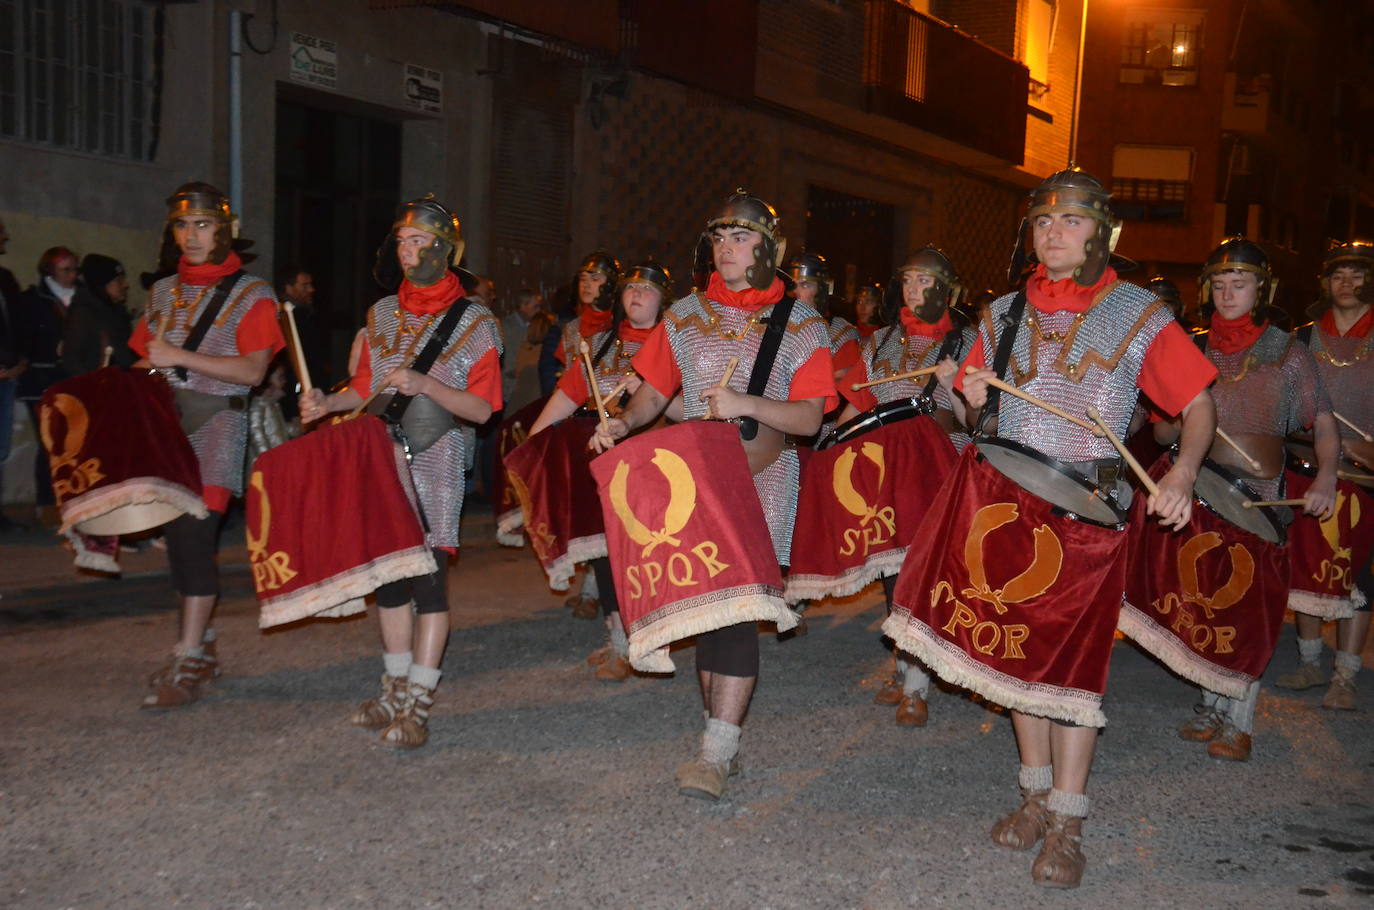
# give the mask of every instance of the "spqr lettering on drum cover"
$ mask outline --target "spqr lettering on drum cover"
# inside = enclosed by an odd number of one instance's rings
[[[858,526],[844,529],[838,553],[845,556],[853,555],[861,545],[865,556],[874,548],[891,542],[896,532],[896,515],[893,506],[877,506],[870,504],[856,488],[853,475],[860,455],[878,473],[874,489],[882,490],[886,475],[885,453],[882,445],[868,440],[857,450],[850,448],[839,455],[832,469],[832,487],[836,499],[844,509],[859,520]]]
[[[1172,617],[1165,620],[1174,633],[1200,653],[1226,654],[1234,652],[1235,626],[1214,624],[1218,614],[1241,601],[1252,586],[1255,574],[1255,559],[1247,548],[1239,543],[1232,544],[1226,552],[1230,562],[1230,575],[1209,595],[1200,590],[1198,563],[1204,556],[1221,545],[1222,539],[1218,533],[1210,531],[1195,535],[1178,550],[1177,568],[1181,591],[1167,593],[1151,602],[1151,607],[1162,617]]]
[[[89,427],[89,414],[80,400],[69,394],[59,393],[42,406],[40,414],[40,435],[50,458],[53,490],[57,501],[61,503],[86,492],[105,478],[99,459],[94,457],[80,461]],[[64,427],[59,440],[56,418],[60,414]]]

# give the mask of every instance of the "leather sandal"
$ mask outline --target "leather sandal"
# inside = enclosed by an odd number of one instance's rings
[[[595,678],[604,682],[614,682],[619,683],[623,682],[633,674],[633,669],[630,663],[625,658],[618,655],[613,655],[596,669],[594,674]]]
[[[1251,755],[1252,743],[1252,735],[1240,731],[1228,721],[1217,733],[1215,737],[1208,745],[1207,752],[1213,757],[1234,761],[1248,761]]]
[[[421,747],[427,742],[428,734],[427,722],[433,703],[434,690],[415,683],[408,683],[404,691],[404,701],[394,720],[381,731],[380,738],[382,743],[399,748],[411,749]]]
[[[606,644],[592,652],[586,659],[587,664],[595,667],[600,666],[608,661],[613,655],[613,649],[610,644]]]
[[[1197,715],[1194,719],[1178,727],[1177,735],[1183,740],[1195,742],[1211,742],[1226,722],[1224,716],[1212,706],[1196,705],[1194,709]]]
[[[1031,875],[1035,884],[1050,888],[1069,889],[1079,887],[1086,865],[1086,859],[1081,849],[1083,818],[1066,816],[1050,812],[1050,825],[1040,852],[1032,866]]]
[[[600,614],[600,600],[583,596],[572,605],[572,615],[577,618],[584,619],[596,619]]]
[[[883,705],[898,705],[904,697],[903,681],[899,675],[893,674],[884,684],[874,696],[873,703]]]
[[[144,709],[167,709],[188,705],[198,700],[201,694],[201,688],[210,677],[211,673],[210,667],[204,659],[182,655],[173,657],[167,666],[153,675],[151,682],[151,692],[146,695],[140,707]]]
[[[723,793],[731,771],[732,762],[713,763],[699,758],[679,766],[676,777],[679,791],[682,795],[705,800],[717,801]]]
[[[898,706],[895,716],[895,723],[900,726],[913,727],[925,727],[928,720],[928,706],[926,700],[916,693],[912,693],[903,697]]]
[[[1050,790],[1029,790],[1021,788],[1022,804],[1007,816],[995,823],[991,831],[991,838],[995,844],[1014,850],[1028,850],[1043,838],[1049,829],[1052,815],[1047,806]]]
[[[382,729],[393,721],[403,705],[408,681],[407,677],[393,677],[384,673],[381,677],[381,693],[376,697],[361,703],[350,718],[350,723],[354,726],[370,729]]]

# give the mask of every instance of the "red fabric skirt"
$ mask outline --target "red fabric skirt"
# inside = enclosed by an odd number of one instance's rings
[[[943,429],[929,416],[917,416],[876,430],[811,455],[803,464],[791,564],[784,596],[790,602],[846,595],[857,592],[877,578],[898,574],[909,544],[921,526],[934,499],[956,459],[955,449]]]
[[[597,419],[590,417],[571,417],[527,439],[505,457],[506,474],[521,504],[524,529],[553,589],[559,591],[568,590],[576,564],[608,555],[600,505],[590,467],[593,456],[587,445],[597,426]]]
[[[132,533],[161,525],[185,513],[201,519],[207,515],[197,460],[179,421],[170,387],[159,374],[108,367],[53,384],[44,394],[40,406],[40,434],[48,454],[54,493],[62,518],[61,533],[73,528],[93,536]]]
[[[895,589],[893,610],[882,629],[900,649],[916,656],[941,677],[1010,709],[1089,726],[1105,726],[1101,705],[1124,583],[1127,533],[1067,518],[978,458],[976,444],[966,448],[929,510],[928,529],[912,539]]]
[[[546,396],[531,402],[503,420],[497,431],[497,450],[493,475],[494,503],[493,507],[496,515],[496,536],[499,544],[516,548],[524,546],[524,536],[521,532],[524,520],[517,492],[509,480],[505,465],[505,457],[525,440],[548,400]]]
[[[591,466],[601,499],[608,548],[622,620],[629,638],[629,660],[635,668],[648,672],[671,672],[674,668],[667,649],[671,642],[735,624],[760,621],[774,622],[782,632],[795,626],[799,619],[783,602],[781,573],[737,427],[725,422],[693,421],[636,435],[594,460]]]
[[[1353,585],[1363,566],[1368,563],[1374,550],[1374,499],[1364,488],[1345,480],[1337,480],[1337,513],[1325,522],[1298,512],[1288,532],[1290,565],[1288,606],[1295,611],[1331,620],[1349,618],[1364,602],[1364,594]],[[1290,471],[1287,476],[1288,496],[1301,499],[1311,486],[1313,478]]]
[[[1143,495],[1132,506],[1126,600],[1120,615],[1119,629],[1176,673],[1218,694],[1239,698],[1267,666],[1277,642],[1287,598],[1288,551],[1226,521],[1196,502],[1187,528],[1182,531],[1167,530],[1157,519],[1146,515]],[[1151,477],[1162,478],[1172,462],[1165,455],[1150,469]]]
[[[254,462],[246,492],[246,539],[256,593],[261,607],[260,626],[264,628],[315,616],[343,616],[365,610],[364,597],[386,582],[435,573],[437,567],[424,535],[405,457],[379,417],[365,416],[321,427],[265,452]]]

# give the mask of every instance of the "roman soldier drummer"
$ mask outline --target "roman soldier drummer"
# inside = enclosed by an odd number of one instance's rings
[[[827,319],[833,363],[837,380],[858,360],[860,333],[846,318],[832,311],[831,302],[834,295],[834,283],[826,258],[818,254],[804,250],[788,262],[785,270],[793,282],[793,296],[799,301],[810,306]]]
[[[633,365],[644,381],[624,412],[593,437],[593,445],[603,452],[634,430],[654,421],[680,389],[685,419],[717,418],[757,423],[757,433],[742,436],[777,560],[781,566],[789,564],[799,476],[797,452],[784,446],[784,435],[809,436],[817,431],[823,414],[836,405],[828,326],[814,309],[799,302],[786,302],[791,308],[761,394],[740,391],[752,382],[768,319],[784,297],[784,282],[776,275],[785,246],[773,207],[739,189],[708,222],[697,249],[697,291],[675,302],[636,356]],[[718,800],[734,770],[742,724],[757,680],[759,663],[757,623],[749,620],[697,636],[696,662],[706,720],[699,756],[678,768],[677,783],[683,795]],[[738,362],[730,384],[720,384],[730,358]]]
[[[930,402],[932,417],[949,435],[955,449],[961,452],[970,440],[967,431],[954,415],[952,387],[958,363],[970,350],[976,337],[973,329],[956,308],[964,290],[956,270],[945,254],[932,245],[911,253],[899,267],[885,291],[882,315],[884,327],[864,340],[858,359],[839,383],[839,392],[847,400],[838,420],[841,424],[884,403],[922,398]],[[908,654],[894,653],[894,672],[874,697],[875,704],[896,705],[895,723],[904,726],[924,726],[928,720],[929,672]],[[894,381],[857,389],[868,381],[936,366],[942,368],[936,374]],[[896,574],[882,576],[886,608],[890,614]]]
[[[897,584],[892,615],[883,626],[898,647],[916,656],[941,675],[1009,708],[1021,760],[1021,806],[992,827],[993,841],[1021,851],[1042,843],[1030,875],[1039,886],[1077,887],[1087,863],[1080,847],[1082,820],[1088,813],[1087,780],[1103,715],[1100,710],[1123,585],[1126,535],[1115,526],[1078,521],[992,467],[980,452],[976,435],[932,508],[931,533],[913,540]],[[1148,501],[1149,510],[1170,526],[1183,526],[1191,513],[1193,482],[1214,430],[1212,403],[1206,388],[1216,373],[1156,297],[1117,278],[1108,261],[1120,225],[1111,215],[1109,194],[1096,179],[1076,168],[1052,175],[1033,191],[1008,276],[1016,283],[1033,264],[1023,294],[1009,294],[990,304],[960,378],[967,425],[976,427],[989,400],[989,381],[1005,370],[1003,380],[1075,417],[1093,407],[1117,435],[1124,435],[1140,390],[1166,413],[1184,415],[1178,461]],[[1130,495],[1124,484],[1114,484],[1121,464],[1113,445],[1078,425],[1015,396],[995,398],[983,431],[995,431],[1008,447],[1030,448],[1055,460],[1119,502]],[[1009,555],[1034,550],[1034,558],[1019,576],[1004,567]],[[1001,544],[980,544],[994,532]]]
[[[382,287],[399,287],[397,293],[380,299],[369,308],[358,361],[348,388],[328,395],[315,388],[300,398],[302,419],[308,423],[334,412],[351,411],[387,392],[411,397],[401,418],[403,428],[412,411],[418,419],[443,430],[424,449],[412,438],[410,468],[437,568],[433,574],[384,584],[376,592],[384,668],[379,695],[362,703],[351,717],[352,725],[380,731],[380,742],[400,748],[418,748],[428,740],[428,722],[449,633],[449,609],[446,586],[448,562],[458,547],[465,469],[475,445],[475,429],[501,408],[501,328],[487,307],[466,298],[454,265],[461,259],[464,243],[458,218],[429,195],[400,205],[393,226],[379,250],[374,275]],[[431,350],[432,365],[423,373],[410,368]]]
[[[179,187],[167,201],[166,237],[181,251],[176,274],[154,283],[145,315],[136,326],[128,345],[142,358],[135,366],[157,368],[172,386],[199,468],[208,518],[198,519],[185,515],[167,524],[165,534],[172,583],[180,598],[180,636],[168,665],[154,676],[142,708],[173,708],[196,701],[204,684],[219,674],[214,632],[209,625],[219,592],[216,558],[220,525],[230,499],[242,494],[247,428],[247,394],[262,381],[271,358],[285,346],[278,324],[276,301],[269,283],[243,271],[240,257],[231,249],[237,219],[226,196],[209,184],[194,182]]]
[[[1297,668],[1276,680],[1279,688],[1307,689],[1327,682],[1322,663],[1321,621],[1337,619],[1337,646],[1334,671],[1321,705],[1328,709],[1355,710],[1355,679],[1362,665],[1361,655],[1369,630],[1374,583],[1371,577],[1371,551],[1374,547],[1374,500],[1367,490],[1374,470],[1374,380],[1374,245],[1360,241],[1335,245],[1326,255],[1321,280],[1321,298],[1313,312],[1316,321],[1299,329],[1296,336],[1311,352],[1337,421],[1341,449],[1354,464],[1347,474],[1361,480],[1362,487],[1343,477],[1338,482],[1338,508],[1334,520],[1321,522],[1300,516],[1289,529],[1293,558],[1289,606],[1295,611],[1300,661]]]

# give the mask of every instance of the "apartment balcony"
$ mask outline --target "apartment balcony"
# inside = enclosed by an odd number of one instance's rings
[[[1225,75],[1224,102],[1222,114],[1222,129],[1239,133],[1256,134],[1267,134],[1273,126],[1271,112],[1271,80],[1267,74],[1244,77],[1230,71]]]

